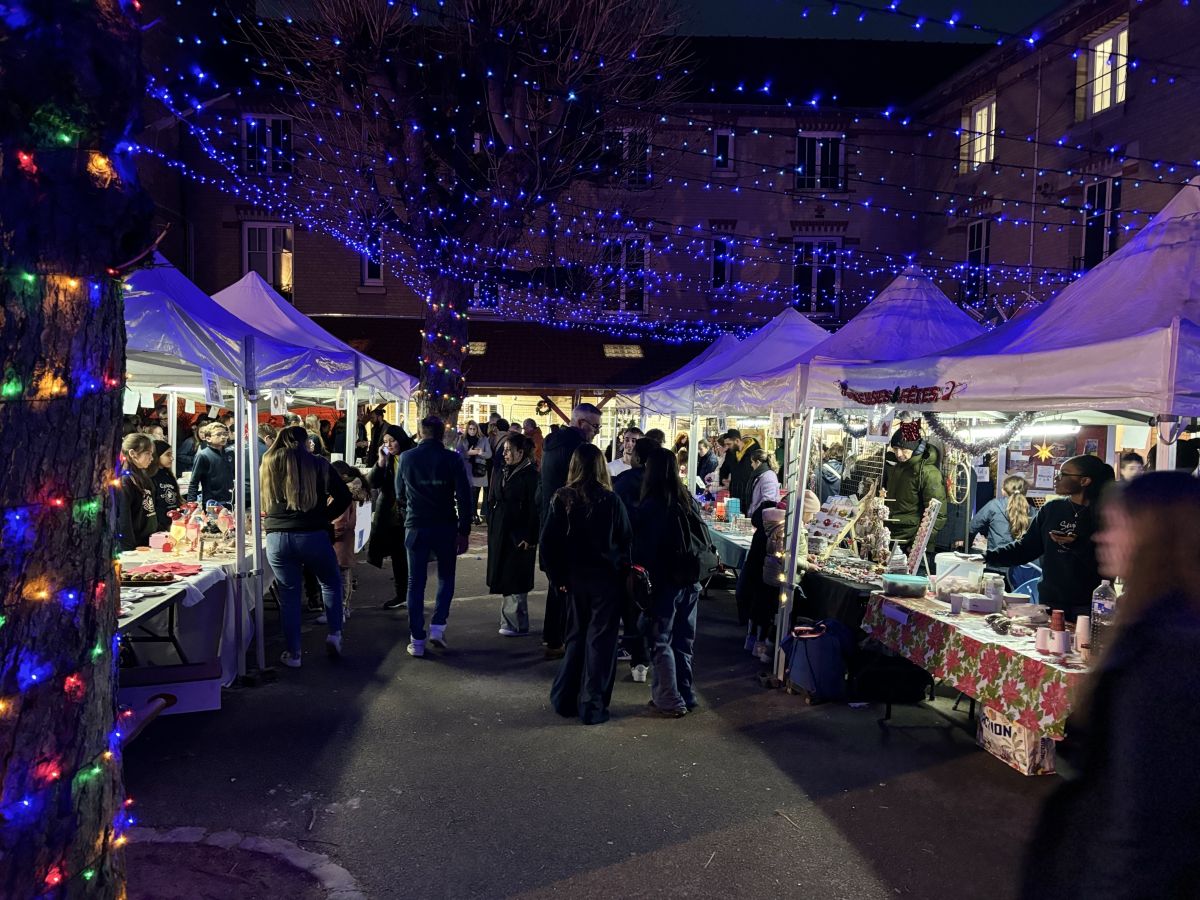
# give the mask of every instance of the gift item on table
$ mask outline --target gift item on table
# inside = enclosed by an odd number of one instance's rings
[[[128,574],[146,574],[150,573],[161,574],[170,574],[182,577],[188,577],[200,574],[202,566],[192,564],[169,562],[162,563],[151,563],[132,567],[125,570]]]
[[[886,567],[887,574],[907,574],[907,558],[901,549],[898,541],[896,541],[887,560]]]
[[[860,549],[864,557],[882,565],[887,564],[891,542],[891,535],[886,523],[888,512],[885,499],[877,496],[867,501],[866,506],[855,525],[855,533],[858,538]]]
[[[979,593],[968,593],[963,595],[963,611],[978,613],[997,613],[1003,609],[1003,602],[1002,598],[989,597]]]
[[[934,583],[935,598],[944,602],[950,602],[949,598],[954,593],[960,594],[976,593],[977,586],[968,578],[961,575],[936,576]]]
[[[929,579],[924,576],[909,575],[905,573],[888,573],[883,576],[883,590],[889,596],[908,598],[920,598],[924,597],[929,587]]]
[[[1010,602],[1006,601],[1005,613],[1011,618],[1028,622],[1035,625],[1043,625],[1049,622],[1048,612],[1046,607],[1026,602]],[[1028,601],[1028,596],[1022,595],[1010,595],[1014,597],[1023,597],[1024,601]]]
[[[1005,581],[1004,576],[997,573],[985,573],[983,577],[981,592],[985,595],[995,600],[1000,604],[1000,608],[1004,608]]]

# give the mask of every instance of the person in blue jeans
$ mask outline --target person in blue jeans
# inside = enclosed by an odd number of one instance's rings
[[[281,657],[281,664],[295,669],[301,666],[301,598],[304,584],[303,571],[307,568],[319,581],[328,627],[325,650],[333,658],[341,656],[343,608],[342,581],[332,541],[332,522],[346,510],[352,501],[349,490],[327,461],[308,451],[308,432],[302,427],[289,427],[281,430],[263,458],[260,467],[267,557],[277,582],[286,648]]]
[[[427,639],[432,646],[446,649],[445,631],[454,590],[457,557],[467,550],[473,514],[470,480],[462,457],[444,446],[445,425],[439,417],[429,416],[420,422],[420,444],[400,456],[396,477],[396,504],[404,513],[405,543],[408,559],[408,606],[410,637],[407,653],[415,657],[424,657]],[[427,564],[431,555],[437,559],[438,583],[434,612],[428,634],[425,628],[424,602],[427,579]]]
[[[650,714],[668,718],[680,718],[697,706],[693,678],[693,656],[700,585],[694,581],[694,559],[689,559],[687,542],[689,506],[693,502],[680,479],[675,455],[663,448],[658,448],[646,456],[640,499],[631,514],[633,536],[632,561],[648,570],[652,588],[650,606],[643,613],[640,624],[650,648],[651,700],[647,708]]]

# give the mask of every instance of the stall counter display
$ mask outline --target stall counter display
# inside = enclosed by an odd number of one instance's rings
[[[997,712],[1013,726],[1029,731],[1030,738],[1060,740],[1065,736],[1066,723],[1075,696],[1088,672],[1082,658],[1074,653],[1058,656],[1037,651],[1032,629],[1017,627],[998,634],[990,624],[996,617],[975,614],[951,615],[947,605],[932,599],[898,599],[877,592],[871,596],[863,625],[873,638],[986,707]],[[1043,753],[1032,754],[1040,771],[1026,771],[1026,775],[1045,772],[1048,762]]]
[[[822,505],[815,518],[807,527],[809,555],[824,561],[831,553],[849,534],[860,513],[860,506],[855,498],[837,495],[829,497]]]

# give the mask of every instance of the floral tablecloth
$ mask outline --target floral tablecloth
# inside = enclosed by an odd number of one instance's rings
[[[873,638],[950,685],[1032,731],[1057,740],[1065,737],[1065,725],[1075,693],[1088,672],[1079,657],[1071,654],[1061,661],[1038,654],[1032,637],[999,636],[992,631],[982,615],[966,613],[950,617],[947,605],[934,600],[890,598],[878,592],[871,595],[863,625]]]

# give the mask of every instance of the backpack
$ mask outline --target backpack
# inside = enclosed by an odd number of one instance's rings
[[[676,507],[673,511],[673,525],[666,540],[667,544],[665,571],[672,583],[682,585],[694,584],[703,580],[720,565],[718,554],[705,524],[690,502],[683,512]]]

